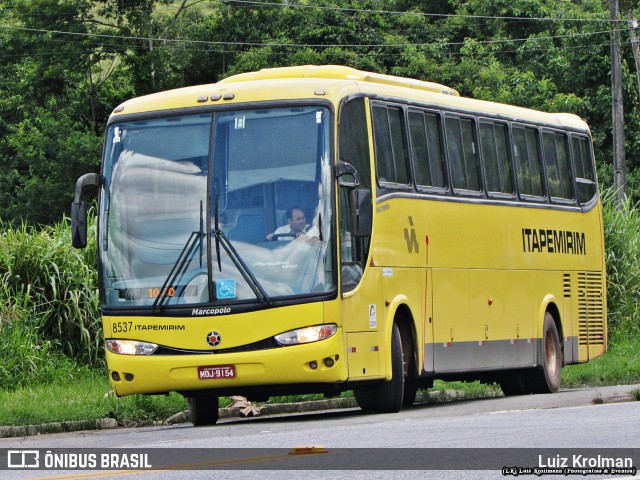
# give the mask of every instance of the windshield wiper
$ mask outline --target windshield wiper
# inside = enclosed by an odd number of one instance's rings
[[[204,232],[200,231],[193,231],[181,251],[171,270],[165,280],[161,288],[160,293],[153,303],[152,307],[153,313],[159,313],[171,290],[169,286],[173,286],[178,277],[184,274],[192,257],[194,252],[204,236]]]
[[[160,290],[160,294],[156,298],[152,306],[153,313],[159,313],[171,290],[170,286],[175,287],[175,283],[178,278],[185,273],[196,249],[199,244],[200,254],[200,267],[202,267],[202,250],[203,248],[202,241],[204,237],[203,212],[202,202],[200,202],[200,227],[199,231],[193,231],[190,235],[173,265]]]
[[[218,195],[216,192],[214,211],[214,227],[216,254],[220,273],[222,270],[220,250],[221,245],[253,292],[263,305],[267,305],[271,303],[270,297],[252,272],[245,263],[226,235],[220,230],[219,225],[218,200]]]

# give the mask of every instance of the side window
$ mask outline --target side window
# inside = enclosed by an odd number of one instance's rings
[[[512,130],[513,146],[513,155],[517,181],[518,189],[524,199],[533,200],[543,200],[544,195],[537,130],[533,128],[514,126]]]
[[[371,189],[371,172],[369,152],[369,145],[365,102],[365,98],[356,98],[347,101],[341,106],[339,120],[339,152],[340,160],[350,163],[355,166],[359,173],[362,184],[362,186]]]
[[[489,194],[512,194],[513,192],[511,169],[508,153],[508,130],[505,124],[500,123],[480,122],[480,141],[485,172],[486,189]]]
[[[339,120],[339,152],[340,160],[350,163],[355,166],[359,173],[362,187],[371,189],[371,172],[365,98],[356,98],[348,101],[341,106]],[[343,292],[351,291],[357,286],[361,279],[369,249],[370,237],[357,237],[352,234],[350,188],[345,186],[339,186],[339,216],[340,226],[339,237],[341,257],[341,279]]]
[[[454,191],[479,192],[481,183],[480,184],[478,153],[475,144],[473,129],[474,125],[472,119],[464,117],[447,116],[445,122],[447,153],[448,162],[451,170],[452,184]]]
[[[411,110],[409,113],[409,128],[413,161],[416,178],[416,184],[421,187],[431,187],[441,189],[446,189],[446,177],[444,173],[442,147],[440,137],[440,128],[438,115],[434,113]]]
[[[543,131],[543,145],[545,164],[549,194],[552,200],[556,201],[571,200],[574,198],[572,188],[573,184],[567,148],[566,136],[559,132]]]
[[[377,176],[380,184],[403,185],[408,185],[407,154],[403,132],[403,113],[402,108],[383,105],[374,105],[372,110]]]
[[[571,140],[571,148],[574,164],[576,179],[577,196],[580,203],[583,204],[588,202],[595,196],[597,191],[593,160],[592,158],[589,138],[587,137],[572,135]]]

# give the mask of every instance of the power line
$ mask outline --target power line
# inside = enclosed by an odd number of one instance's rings
[[[506,16],[473,15],[467,14],[453,14],[431,13],[408,11],[393,11],[369,9],[363,9],[323,6],[317,5],[289,4],[284,3],[253,0],[211,0],[218,3],[227,4],[232,4],[289,8],[312,9],[357,13],[370,13],[392,15],[404,15],[430,17],[455,18],[475,19],[531,21],[553,21],[600,22],[609,23],[612,21],[608,18],[574,18],[552,17],[528,17]]]
[[[297,3],[253,0],[209,0],[210,2],[225,5],[236,4],[240,6],[268,7],[342,12],[351,13],[359,13],[380,14],[392,16],[414,16],[432,18],[461,18],[475,20],[500,20],[556,22],[560,21],[577,22],[587,22],[608,23],[612,22],[609,17],[597,18],[548,17],[504,16],[481,15],[446,13],[434,13],[411,11],[398,11],[388,10],[348,8],[344,7],[316,5],[309,5]],[[47,16],[47,14],[29,13],[29,17]],[[192,6],[197,3],[201,3],[207,0],[197,0],[187,6],[187,8]],[[3,6],[2,9],[7,10],[16,10],[16,7],[7,6]],[[168,5],[164,8],[177,10],[179,7],[172,5]],[[70,16],[75,14],[60,14],[60,16]]]
[[[154,42],[162,43],[219,46],[233,46],[262,47],[266,46],[288,48],[324,48],[335,47],[335,45],[304,43],[258,42],[236,41],[218,41],[204,40],[172,39],[152,37],[132,36],[123,36],[106,34],[75,32],[68,32],[57,30],[38,29],[4,25],[0,25],[0,29],[24,31],[32,33],[66,35],[76,37],[88,37],[114,40]],[[539,37],[532,37],[513,39],[485,40],[476,40],[475,43],[482,44],[517,43],[522,42],[586,37],[595,35],[610,34],[611,30]],[[365,47],[370,48],[393,48],[404,47],[408,45],[421,46],[457,46],[466,45],[466,41],[454,42],[400,43],[344,44],[338,46],[345,48]],[[617,31],[627,31],[631,28],[622,28]]]

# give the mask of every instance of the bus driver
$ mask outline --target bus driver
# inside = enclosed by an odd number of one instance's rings
[[[268,241],[277,240],[290,241],[298,238],[317,239],[319,238],[319,232],[318,228],[306,223],[305,213],[300,207],[294,206],[287,210],[286,215],[287,213],[288,224],[277,228],[274,232],[267,235],[266,238]]]

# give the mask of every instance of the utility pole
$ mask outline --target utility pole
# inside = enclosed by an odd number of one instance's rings
[[[630,33],[632,50],[634,55],[636,70],[636,75],[638,86],[638,94],[640,98],[640,46],[638,42],[637,27],[638,29],[638,21],[634,17],[634,12],[630,10],[629,14],[630,20],[629,20],[631,29],[630,27],[629,31]]]
[[[616,199],[618,205],[622,205],[626,198],[626,162],[624,145],[625,141],[624,133],[623,98],[621,68],[621,47],[619,21],[619,7],[618,0],[609,0],[610,18],[612,27],[611,44],[611,63],[612,107],[612,121],[614,176],[614,187],[616,191]]]

